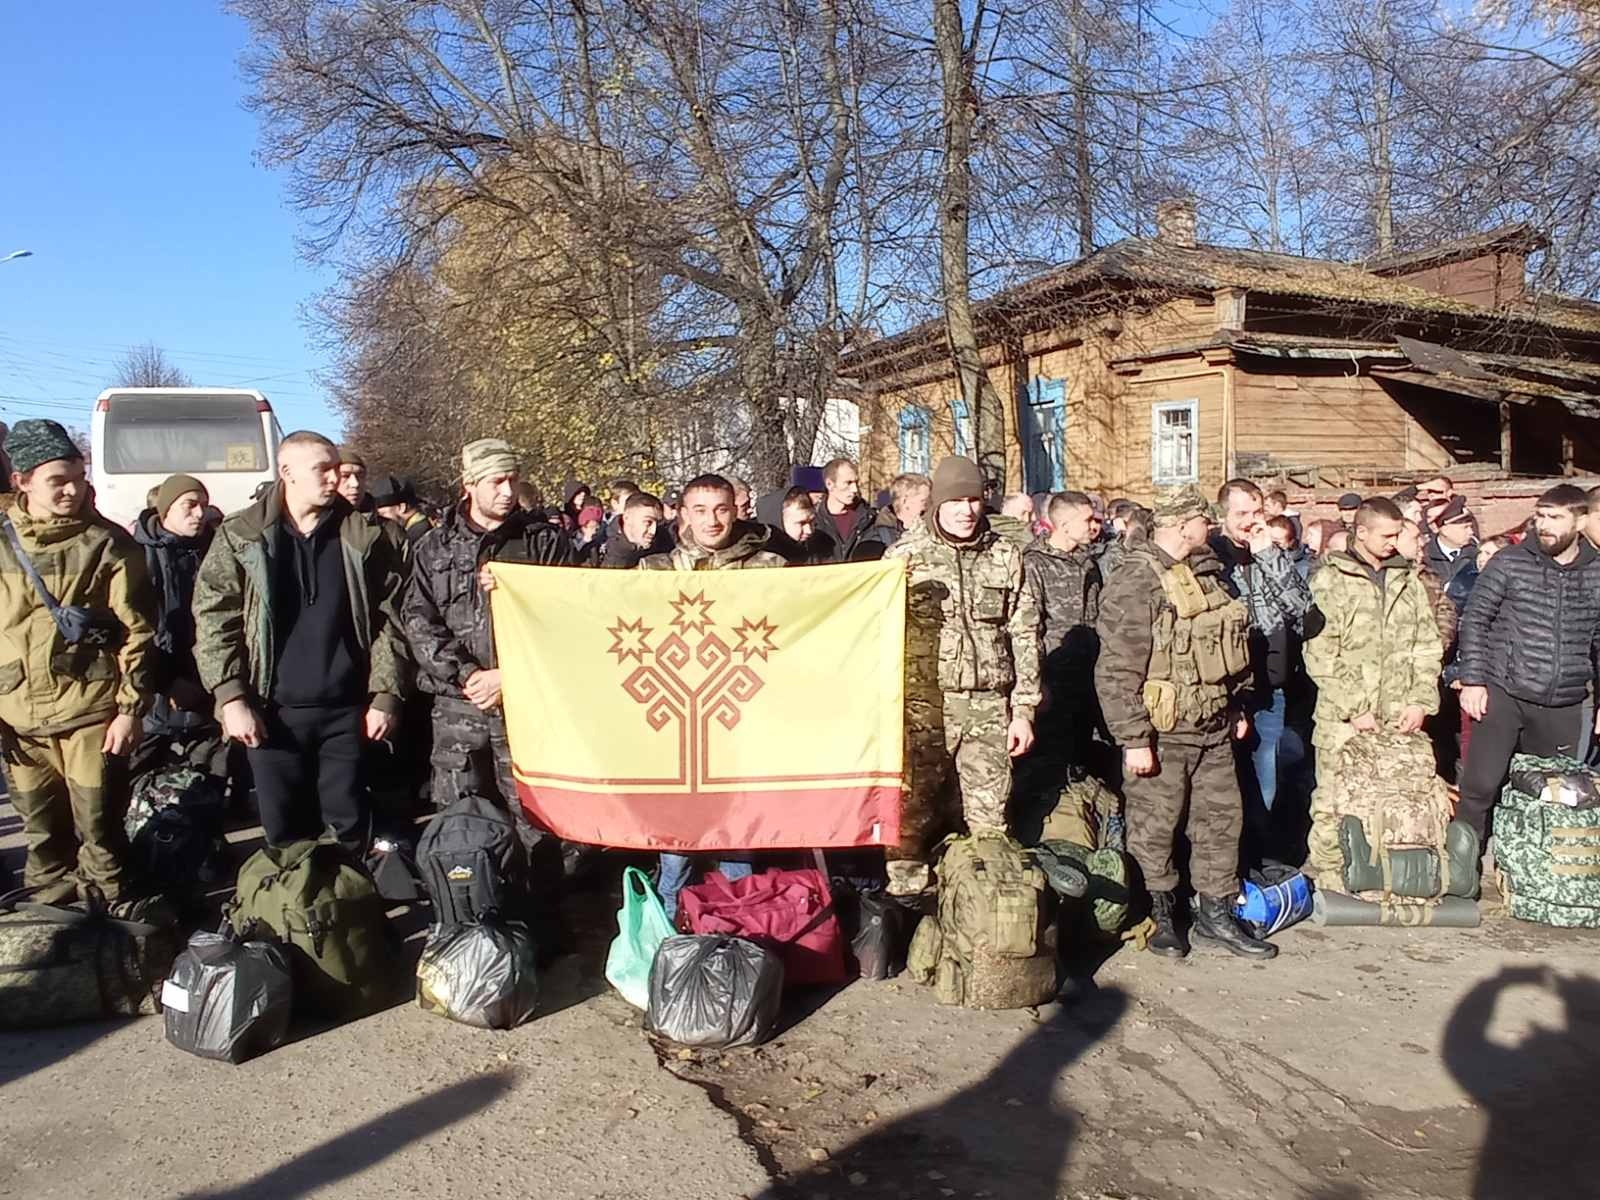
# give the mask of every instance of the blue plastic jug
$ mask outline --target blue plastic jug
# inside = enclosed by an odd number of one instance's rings
[[[1269,936],[1308,917],[1312,911],[1312,884],[1304,874],[1297,873],[1273,884],[1261,886],[1247,880],[1243,882],[1241,895],[1236,904],[1236,913],[1240,919],[1254,926],[1259,937]]]

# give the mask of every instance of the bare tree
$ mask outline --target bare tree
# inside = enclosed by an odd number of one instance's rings
[[[181,388],[193,386],[189,375],[168,359],[164,351],[151,341],[129,349],[114,365],[111,386],[151,388]]]

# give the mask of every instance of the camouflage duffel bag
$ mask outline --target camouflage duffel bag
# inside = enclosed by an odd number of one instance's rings
[[[93,891],[86,910],[33,902],[28,889],[0,897],[0,1029],[44,1027],[118,1016],[148,1015],[158,1012],[156,996],[178,950],[178,938],[172,929],[109,917],[103,898]]]
[[[1518,919],[1557,927],[1600,928],[1600,807],[1577,808],[1544,799],[1553,780],[1557,791],[1583,792],[1591,772],[1575,759],[1519,755],[1512,759],[1510,777],[1493,815],[1493,845],[1506,911]],[[1560,777],[1567,777],[1579,787],[1564,786]]]
[[[1084,932],[1092,931],[1094,937],[1116,941],[1127,924],[1130,896],[1127,859],[1120,851],[1108,847],[1096,850],[1068,841],[1046,840],[1033,850],[1049,877],[1050,868],[1041,855],[1049,855],[1079,868],[1087,882],[1087,888],[1077,895],[1070,895],[1057,889],[1062,898],[1060,924],[1064,927],[1071,923]]]

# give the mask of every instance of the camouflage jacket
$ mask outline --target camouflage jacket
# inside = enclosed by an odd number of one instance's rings
[[[772,536],[768,528],[755,522],[737,521],[734,526],[732,542],[720,550],[711,551],[698,547],[686,531],[672,551],[647,556],[640,561],[638,569],[683,571],[787,567],[788,563],[784,557],[768,548]]]
[[[573,562],[573,548],[564,532],[517,509],[494,531],[479,531],[466,518],[463,504],[449,510],[440,525],[423,536],[413,550],[411,580],[401,607],[402,627],[418,669],[419,691],[460,701],[468,676],[496,665],[488,599],[478,585],[478,570],[489,561],[564,565]]]
[[[218,706],[242,697],[256,703],[271,695],[277,662],[275,647],[279,629],[272,607],[272,577],[278,525],[284,514],[279,484],[250,506],[229,516],[218,529],[196,581],[194,603],[196,634],[195,656],[203,686],[212,692]],[[400,603],[406,580],[404,562],[394,540],[376,522],[336,497],[333,503],[342,506],[339,533],[356,644],[368,656],[368,690],[373,706],[396,715],[409,688],[410,658],[400,627]]]
[[[155,596],[150,586],[143,554],[131,537],[95,512],[88,500],[80,516],[33,518],[15,495],[0,496],[0,508],[16,530],[27,555],[57,602],[112,614],[125,630],[120,646],[66,645],[47,607],[21,567],[9,538],[0,536],[0,722],[19,733],[55,734],[93,724],[118,715],[142,715],[154,684]]]
[[[1098,616],[1102,579],[1094,557],[1086,546],[1069,551],[1057,550],[1042,534],[1028,546],[1023,555],[1024,575],[1040,615],[1040,650],[1044,676],[1055,686],[1064,681],[1092,688],[1092,672],[1096,651],[1095,623]]]
[[[936,534],[930,518],[906,533],[885,555],[908,561],[907,683],[910,691],[991,691],[1010,694],[1012,715],[1032,721],[1041,696],[1038,610],[1033,592],[1025,585],[1021,551],[984,525],[972,543],[954,544]]]
[[[1162,576],[1177,563],[1153,541],[1127,544],[1121,560],[1102,591],[1097,629],[1100,645],[1094,678],[1106,726],[1117,745],[1125,749],[1151,747],[1157,734],[1144,698],[1145,684],[1150,681],[1158,625],[1174,612],[1163,588]],[[1181,720],[1160,737],[1179,742],[1221,743],[1229,738],[1229,709],[1248,684],[1248,672],[1242,672],[1223,687],[1229,703],[1201,722]],[[1198,584],[1210,596],[1223,591],[1220,561],[1204,547],[1186,560]]]
[[[1317,745],[1338,745],[1342,726],[1361,715],[1372,712],[1382,727],[1391,727],[1405,706],[1416,705],[1431,715],[1439,706],[1438,684],[1442,661],[1442,639],[1428,592],[1411,563],[1396,554],[1375,570],[1349,552],[1328,555],[1310,581],[1316,608],[1308,615],[1304,659],[1308,673],[1318,689],[1315,713]]]

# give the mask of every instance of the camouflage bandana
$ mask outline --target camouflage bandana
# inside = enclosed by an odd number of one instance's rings
[[[502,439],[486,438],[467,443],[462,452],[462,476],[464,484],[471,485],[491,475],[515,473],[519,468],[519,462],[511,445]]]
[[[1166,493],[1153,507],[1154,523],[1157,527],[1181,525],[1197,516],[1213,519],[1213,507],[1193,484]]]
[[[64,427],[52,419],[24,419],[13,426],[5,438],[5,450],[14,471],[23,475],[44,463],[60,460],[76,460],[84,457]]]

